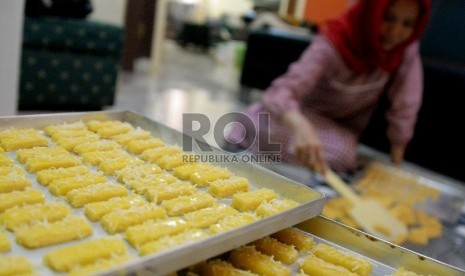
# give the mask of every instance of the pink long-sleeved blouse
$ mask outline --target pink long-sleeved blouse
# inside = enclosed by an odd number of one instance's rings
[[[379,69],[373,72],[358,74],[348,68],[331,42],[322,36],[316,36],[309,47],[302,55],[300,59],[292,64],[286,73],[275,80],[265,92],[261,103],[253,105],[246,111],[258,130],[258,113],[271,113],[270,132],[272,141],[280,142],[284,161],[296,162],[289,146],[292,141],[292,134],[280,121],[283,114],[287,111],[293,109],[299,109],[312,123],[316,128],[324,146],[326,158],[335,170],[353,169],[356,164],[356,154],[359,136],[367,124],[381,96],[385,93],[391,104],[386,116],[388,123],[387,135],[391,144],[403,146],[409,142],[413,135],[414,127],[422,100],[423,83],[421,62],[417,42],[408,47],[401,65],[397,71],[392,74]],[[249,148],[253,151],[258,151],[256,143],[260,140],[247,137],[248,130],[241,129],[232,134],[231,139],[236,142],[240,141],[241,146]]]

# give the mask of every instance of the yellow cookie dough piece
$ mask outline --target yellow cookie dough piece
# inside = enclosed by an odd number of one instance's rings
[[[51,136],[57,132],[59,131],[68,130],[74,130],[72,131],[81,130],[87,130],[87,129],[86,125],[82,122],[73,122],[75,123],[71,123],[55,124],[46,126],[43,130],[47,135]]]
[[[195,186],[187,182],[176,181],[165,185],[148,186],[145,191],[146,198],[151,202],[160,203],[165,200],[169,200],[181,196],[194,194],[197,190]]]
[[[38,133],[39,132],[35,129],[33,128],[10,128],[0,131],[0,139],[4,138],[8,138],[14,136],[18,136],[25,135],[23,136],[37,135]]]
[[[193,154],[179,153],[175,153],[177,154],[163,156],[156,161],[156,164],[162,168],[170,171],[177,167],[190,162],[193,160]]]
[[[39,190],[31,189],[27,189],[23,191],[15,191],[8,193],[0,194],[0,213],[7,209],[17,206],[20,206],[29,204],[44,203],[45,199],[44,195]]]
[[[100,239],[92,240],[68,246],[63,247],[47,252],[44,256],[44,263],[55,271],[58,272],[67,272],[74,268],[87,265],[94,263],[100,259],[108,259],[114,256],[125,256],[127,252],[127,249],[123,242],[120,238],[102,238]]]
[[[84,217],[81,217],[70,215],[61,220],[52,223],[44,222],[35,224],[29,227],[16,228],[15,235],[17,243],[29,249],[42,247],[84,238],[92,234],[92,227]]]
[[[407,238],[407,241],[412,243],[422,245],[426,245],[428,242],[428,235],[426,229],[423,227],[416,227],[409,229],[410,231]]]
[[[423,227],[425,231],[428,238],[434,238],[438,237],[442,235],[443,229],[442,231],[443,226],[439,219],[435,217],[428,215],[426,212],[422,211],[416,211],[416,217],[418,218],[418,222],[419,226]]]
[[[371,275],[372,271],[372,266],[370,262],[366,260],[339,250],[331,246],[321,243],[319,243],[314,247],[312,251],[315,256],[325,261],[345,268],[352,272],[359,274],[357,275],[366,276]]]
[[[180,218],[171,218],[165,220],[149,221],[140,225],[130,227],[125,231],[125,235],[130,244],[136,248],[148,242],[156,240],[164,236],[174,235],[184,231],[190,228],[190,225],[184,220]]]
[[[123,150],[119,149],[115,149],[113,150],[89,152],[88,152],[81,154],[82,160],[83,158],[84,163],[89,164],[87,165],[97,166],[103,161],[109,159],[124,157],[130,156],[128,154],[128,153]]]
[[[2,253],[7,252],[11,250],[11,246],[10,242],[8,238],[4,232],[0,231],[0,252]]]
[[[127,129],[132,130],[133,128],[131,124],[127,122],[125,122],[118,120],[111,120],[105,121],[93,120],[86,123],[87,127],[91,130],[95,132],[98,132],[102,130],[109,129],[108,132],[111,132],[111,130],[116,129]],[[125,134],[128,131],[124,131]]]
[[[82,154],[87,152],[104,151],[117,149],[121,149],[121,145],[114,141],[108,140],[98,140],[96,141],[88,142],[81,144],[78,145],[73,148],[73,152],[74,152],[81,155]]]
[[[315,243],[312,237],[308,235],[303,232],[296,229],[292,227],[290,227],[277,232],[271,235],[271,237],[276,239],[279,241],[289,245],[293,245],[300,251],[309,251],[314,247]]]
[[[102,174],[98,173],[87,173],[89,174],[71,176],[54,180],[49,184],[49,190],[53,195],[58,196],[63,196],[72,190],[85,187],[93,184],[102,183],[107,181],[106,177]]]
[[[151,242],[146,243],[139,248],[139,255],[144,256],[153,253],[155,253],[176,247],[182,245],[200,240],[209,237],[206,233],[200,230],[192,229],[183,232],[179,234],[172,236],[167,236]]]
[[[14,164],[14,161],[10,158],[2,153],[0,153],[0,166],[10,166]]]
[[[162,173],[162,169],[160,168],[155,164],[133,164],[135,165],[130,165],[120,170],[116,171],[117,180],[120,182],[125,183],[130,180],[136,179],[143,178],[160,174]]]
[[[0,275],[32,275],[33,273],[33,267],[26,257],[20,256],[4,256],[0,255]]]
[[[346,211],[344,210],[338,209],[328,205],[327,203],[323,208],[322,215],[328,218],[335,220],[339,220],[346,215]]]
[[[270,201],[269,202],[265,201],[260,204],[257,208],[256,211],[257,215],[264,217],[266,217],[280,213],[298,206],[299,204],[295,201],[287,199],[274,199]]]
[[[91,172],[90,171],[88,167],[82,166],[73,166],[75,167],[59,168],[52,168],[44,170],[39,171],[36,173],[37,179],[37,181],[41,184],[45,186],[49,185],[53,180],[69,177],[77,175],[83,175]]]
[[[76,157],[70,154],[58,154],[56,155],[45,155],[33,156],[27,159],[26,164],[26,169],[30,172],[36,172],[40,170],[48,169],[53,168],[60,168],[71,167],[81,165],[80,160]]]
[[[278,194],[276,194],[273,190],[265,188],[261,188],[261,189],[253,191],[238,193],[234,194],[232,201],[231,206],[241,211],[246,211],[255,210],[262,202],[266,202],[278,198]]]
[[[19,162],[24,163],[32,156],[45,155],[68,154],[66,153],[68,153],[64,148],[60,147],[36,147],[32,148],[26,149],[21,149],[17,151],[17,153],[16,157]]]
[[[287,267],[280,262],[274,260],[268,256],[261,253],[256,250],[251,246],[244,246],[239,248],[232,250],[229,257],[229,260],[235,267],[246,270],[249,270],[260,275],[279,276],[291,276],[291,269]]]
[[[135,154],[139,154],[143,152],[148,149],[159,147],[163,147],[165,145],[163,141],[157,138],[150,138],[152,139],[141,140],[137,140],[131,141],[126,144],[126,149],[131,153]]]
[[[146,205],[138,206],[134,206],[128,209],[122,210],[116,210],[103,216],[101,223],[102,226],[108,233],[113,234],[124,231],[131,226],[140,224],[148,220],[158,219],[167,217],[165,209],[155,205],[148,204]]]
[[[203,170],[193,173],[190,177],[190,181],[195,184],[199,187],[208,187],[211,182],[218,180],[230,178],[232,176],[232,172],[228,170],[230,169],[218,167],[214,167],[214,168]]]
[[[182,165],[173,169],[173,175],[182,180],[189,180],[192,174],[196,172],[200,172],[200,171],[213,168],[213,165],[209,163],[188,163],[183,165]]]
[[[51,135],[52,140],[56,141],[65,138],[70,138],[87,136],[93,134],[90,130],[84,129],[79,129],[73,130],[69,129],[67,130],[60,130]]]
[[[137,129],[130,131],[126,133],[117,135],[110,138],[122,145],[125,145],[132,141],[141,140],[146,140],[151,138],[151,133],[148,131],[138,128]]]
[[[442,234],[442,225],[439,219],[433,217],[432,219],[427,222],[424,227],[428,236],[428,238],[433,238],[440,237]]]
[[[122,123],[121,121],[113,120],[91,120],[85,123],[88,129],[89,129],[95,132],[99,129],[107,127],[110,127],[118,125]]]
[[[388,211],[401,222],[407,226],[416,224],[416,218],[414,210],[412,207],[406,204],[397,204]]]
[[[23,190],[27,187],[31,187],[31,181],[27,179],[24,173],[20,173],[18,174],[13,172],[7,175],[0,175],[0,193],[6,193],[14,191],[19,191]]]
[[[16,165],[12,165],[14,166],[0,166],[0,176],[2,176],[10,174],[21,174],[25,175],[25,171],[20,167]]]
[[[257,274],[244,270],[243,270],[236,268],[229,263],[221,260],[213,260],[201,265],[200,270],[200,274],[204,276],[252,276],[257,275]]]
[[[92,221],[97,221],[101,219],[105,215],[115,210],[120,209],[128,209],[134,206],[140,206],[146,204],[148,204],[147,201],[140,196],[136,195],[134,195],[127,197],[115,197],[110,199],[106,201],[96,202],[85,205],[84,210],[87,217]]]
[[[224,198],[229,197],[236,193],[241,192],[245,192],[249,191],[249,182],[246,178],[242,177],[233,176],[233,177],[226,179],[217,180],[210,183],[209,192],[211,194],[215,197],[220,198]]]
[[[126,133],[132,130],[133,130],[133,126],[128,123],[123,123],[119,124],[107,127],[101,128],[96,131],[102,138],[108,138]]]
[[[53,134],[46,134],[49,136],[55,141],[62,139],[71,138],[81,137],[90,135],[94,135],[96,134],[86,128],[78,128],[74,129],[60,129],[56,130]]]
[[[202,228],[208,227],[213,224],[217,222],[227,216],[237,214],[238,211],[231,207],[227,205],[223,204],[218,204],[210,207],[184,214],[184,217],[193,227]]]
[[[127,156],[121,156],[123,157],[118,157],[110,159],[104,160],[99,164],[99,169],[105,173],[107,175],[113,175],[115,172],[124,168],[127,166],[138,164],[143,164],[143,161],[135,157]]]
[[[61,219],[67,216],[71,211],[66,205],[62,203],[51,202],[47,202],[42,204],[27,205],[15,208],[8,209],[4,213],[0,215],[0,221],[5,225],[8,230],[13,230],[21,226],[25,225],[30,224],[35,221],[44,221],[53,222]]]
[[[217,224],[212,224],[209,228],[209,233],[214,234],[231,230],[251,223],[258,220],[260,218],[255,215],[250,213],[239,213],[237,214],[229,215],[220,220]]]
[[[126,181],[125,180],[125,184],[131,188],[133,190],[140,194],[145,194],[147,189],[151,187],[155,187],[160,186],[167,185],[176,181],[177,181],[176,177],[175,177],[168,173],[163,173],[161,174],[151,175],[143,178],[139,178]]]
[[[4,138],[0,138],[0,142],[3,148],[7,151],[12,151],[20,149],[38,147],[44,147],[48,146],[48,140],[37,132],[29,134],[20,134]]]
[[[95,184],[81,188],[70,191],[67,195],[67,201],[74,207],[81,207],[89,203],[108,200],[113,197],[119,197],[128,195],[128,190],[121,185],[113,183],[108,182],[104,183]]]
[[[178,216],[183,214],[189,212],[212,206],[215,202],[215,199],[211,195],[207,193],[202,192],[200,193],[185,196],[181,196],[177,198],[166,200],[161,203],[161,206],[166,209],[168,214],[171,216]]]
[[[289,265],[294,263],[297,259],[300,253],[291,245],[284,244],[273,238],[269,237],[265,237],[250,243],[255,246],[255,249],[264,254],[269,256],[273,256],[274,259],[282,262]]]
[[[325,261],[313,255],[309,255],[311,256],[306,257],[304,261],[300,265],[301,268],[306,274],[314,276],[340,275],[343,276],[357,276],[358,274],[352,272],[343,267],[335,265],[331,263]]]
[[[62,147],[68,151],[73,151],[74,147],[76,147],[76,146],[84,143],[91,142],[99,140],[99,136],[93,133],[92,133],[85,136],[77,137],[70,137],[62,138],[58,140],[55,141],[57,145],[61,146]]]
[[[148,162],[155,163],[156,163],[158,159],[162,158],[163,156],[170,155],[178,154],[182,153],[182,149],[180,147],[174,146],[160,146],[162,147],[157,147],[148,149],[146,150],[140,155],[142,159]]]

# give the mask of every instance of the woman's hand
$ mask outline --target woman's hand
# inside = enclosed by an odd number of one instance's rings
[[[284,123],[292,129],[294,136],[294,140],[291,146],[294,150],[297,160],[314,171],[321,173],[325,175],[329,168],[324,156],[323,146],[312,124],[297,110],[290,110],[283,117]]]
[[[393,145],[391,147],[391,160],[393,164],[398,166],[399,165],[403,162],[404,158],[405,148],[405,146]]]

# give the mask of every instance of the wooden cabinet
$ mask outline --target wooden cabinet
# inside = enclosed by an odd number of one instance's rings
[[[126,31],[126,35],[124,44],[125,46],[123,53],[122,66],[123,71],[133,71],[134,62],[137,58],[144,57],[151,57],[155,15],[157,4],[157,0],[127,0],[126,5],[125,25]]]

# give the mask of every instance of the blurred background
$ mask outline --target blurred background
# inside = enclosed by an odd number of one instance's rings
[[[272,80],[284,73],[292,62],[298,59],[303,50],[310,45],[320,26],[328,19],[345,11],[355,0],[60,0],[0,0],[0,116],[62,112],[105,110],[133,110],[181,131],[183,113],[202,113],[208,116],[212,124],[225,113],[243,111],[250,103],[259,99]],[[421,41],[421,51],[424,73],[424,100],[413,139],[406,153],[406,160],[441,175],[443,179],[464,189],[465,171],[460,161],[465,152],[461,95],[465,90],[465,0],[432,0],[433,6],[430,23]],[[383,112],[388,104],[383,102],[376,111],[370,124],[362,138],[362,144],[385,154],[388,150]],[[455,265],[465,267],[463,256],[465,240],[462,227],[462,237],[450,242],[457,248],[450,252],[449,243],[435,242],[444,247],[434,254]],[[284,165],[279,172],[301,182],[309,181],[308,170]],[[216,144],[211,135],[206,141]],[[448,235],[448,239],[455,239],[455,235]]]

